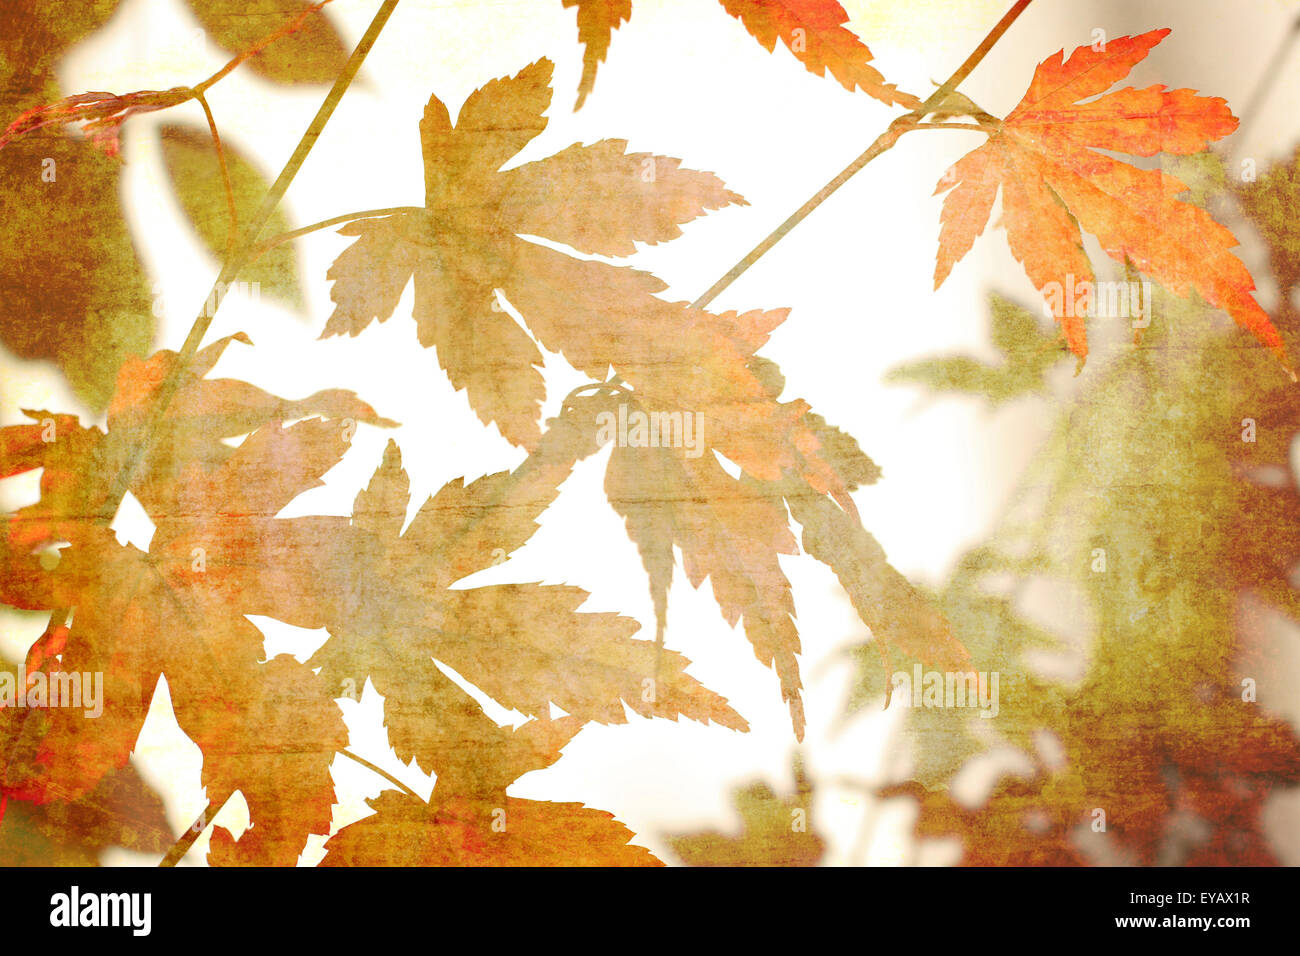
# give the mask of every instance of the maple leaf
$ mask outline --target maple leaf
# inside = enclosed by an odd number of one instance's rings
[[[574,110],[580,109],[593,88],[599,64],[604,61],[610,44],[613,31],[630,18],[632,10],[631,0],[562,0],[565,8],[576,7],[580,41],[585,48],[583,72],[577,99]]]
[[[800,646],[790,585],[779,565],[777,555],[798,553],[783,506],[757,490],[753,481],[732,479],[712,455],[691,459],[676,449],[615,447],[611,455],[604,485],[609,502],[625,521],[629,537],[637,545],[649,576],[661,641],[665,625],[668,593],[674,566],[673,547],[680,546],[686,575],[696,589],[708,578],[722,614],[732,627],[741,619],[758,660],[778,673],[797,737],[803,738],[804,718],[797,658]]]
[[[598,399],[577,399],[567,417],[553,421],[535,451],[516,471],[447,485],[425,503],[403,532],[410,486],[396,444],[390,443],[383,462],[353,507],[352,580],[331,612],[330,637],[309,662],[332,687],[356,686],[369,678],[384,697],[384,723],[399,760],[413,760],[438,778],[429,806],[415,798],[387,793],[372,804],[379,813],[344,828],[328,841],[324,865],[618,865],[657,864],[610,815],[575,805],[510,799],[505,791],[520,775],[549,766],[586,721],[623,723],[625,706],[647,716],[685,716],[742,730],[748,726],[723,700],[683,674],[686,659],[666,651],[660,678],[646,696],[645,683],[656,667],[656,646],[629,638],[637,623],[613,614],[579,613],[586,593],[568,586],[508,585],[448,590],[452,582],[491,566],[528,541],[573,462],[594,453],[593,429],[571,410],[598,404]],[[536,717],[516,730],[500,726],[435,663],[439,661],[500,702]],[[571,715],[548,720],[552,701]]]
[[[687,577],[697,589],[707,577],[725,620],[734,627],[740,619],[758,660],[776,670],[797,738],[803,738],[804,720],[797,656],[800,646],[790,585],[779,565],[778,554],[797,554],[781,492],[747,474],[733,479],[718,462],[715,451],[738,457],[748,470],[787,482],[781,487],[818,495],[829,488],[855,514],[848,492],[861,483],[875,481],[879,471],[850,437],[830,426],[803,403],[777,403],[785,381],[775,363],[752,354],[778,317],[765,313],[727,314],[716,323],[719,351],[733,350],[753,379],[756,399],[741,403],[706,379],[699,385],[677,377],[678,388],[698,397],[684,406],[707,411],[674,411],[687,425],[696,414],[694,441],[680,447],[659,447],[644,435],[639,448],[631,432],[612,449],[605,481],[606,498],[620,515],[647,571],[661,644],[666,626],[668,592],[674,569],[673,546],[681,548]],[[629,397],[634,414],[664,416],[663,407],[682,409],[681,390],[674,396],[668,369],[649,360],[633,374],[642,385]],[[758,433],[771,424],[772,414],[797,416],[797,426],[783,425],[797,435],[793,461],[752,462],[750,450],[765,447]],[[730,441],[705,428],[712,420],[727,424]],[[709,370],[709,357],[700,356],[696,369]],[[646,405],[643,395],[653,399],[660,408]],[[717,395],[712,405],[704,396]]]
[[[4,600],[26,607],[76,607],[71,628],[55,628],[29,651],[29,667],[104,674],[103,715],[94,721],[69,708],[0,709],[4,729],[4,791],[13,797],[40,802],[77,798],[129,757],[160,674],[167,676],[177,720],[204,753],[203,781],[218,804],[239,789],[250,806],[255,826],[237,844],[219,836],[213,858],[223,862],[294,864],[309,832],[328,833],[334,792],[328,765],[347,739],[341,712],[321,678],[290,657],[263,662],[263,637],[244,615],[261,613],[298,626],[320,626],[332,579],[316,567],[335,536],[348,533],[348,519],[335,517],[277,518],[279,512],[341,459],[356,421],[385,422],[349,392],[327,391],[293,403],[244,383],[206,377],[231,338],[200,351],[180,382],[131,487],[156,527],[148,554],[117,543],[111,530],[95,520],[113,480],[139,442],[160,388],[178,358],[170,351],[124,364],[108,418],[108,432],[81,428],[71,416],[0,430],[6,474],[43,467],[41,500],[6,519],[1,580]],[[68,541],[53,568],[34,562],[34,548]],[[280,421],[330,411],[350,416],[342,420],[307,419],[285,428]],[[280,774],[292,779],[293,796],[286,801]],[[223,442],[252,431],[237,448]]]
[[[320,485],[320,476],[340,460],[348,443],[339,421],[308,419],[284,429],[275,421],[256,430],[211,475],[195,463],[180,472],[181,490],[171,495],[175,510],[151,514],[157,526],[151,548],[168,589],[186,599],[176,624],[189,621],[200,646],[169,635],[157,640],[160,667],[167,675],[178,723],[204,753],[203,779],[211,800],[218,806],[236,789],[245,796],[255,826],[235,844],[221,836],[213,845],[214,861],[293,865],[308,833],[328,833],[334,792],[329,766],[336,751],[346,746],[348,735],[329,683],[293,658],[281,656],[263,664],[264,638],[244,615],[265,615],[302,627],[321,627],[327,617],[321,608],[333,597],[332,577],[319,568],[320,558],[347,529],[346,517],[276,518],[277,514],[302,491]]]
[[[419,682],[430,677],[429,661],[439,659],[499,702],[533,716],[547,716],[552,702],[583,721],[624,723],[624,704],[643,716],[687,717],[743,730],[748,726],[723,700],[685,674],[686,659],[674,653],[665,654],[663,673],[648,695],[645,682],[655,675],[656,645],[630,637],[640,625],[619,615],[577,612],[588,595],[576,587],[529,584],[448,589],[453,580],[492,565],[526,542],[536,527],[534,520],[555,493],[539,496],[526,470],[487,476],[465,487],[456,482],[429,500],[400,536],[408,484],[397,447],[391,442],[382,465],[356,503],[358,541],[354,583],[345,586],[328,625],[333,636],[312,659],[335,686],[349,677],[358,685],[370,675],[381,693],[401,695],[408,685],[423,695]],[[541,446],[548,455],[565,447],[548,431],[553,444]],[[593,451],[596,445],[575,428],[571,434]],[[567,459],[567,468],[582,452],[577,450]]]
[[[72,602],[49,599],[49,589],[58,576],[43,575],[37,550],[61,542],[97,541],[104,536],[93,526],[109,494],[111,481],[132,457],[149,419],[156,392],[175,365],[177,354],[164,349],[147,359],[131,358],[120,368],[116,390],[108,407],[108,431],[82,427],[75,417],[42,411],[27,411],[36,424],[0,428],[0,450],[4,456],[0,475],[6,476],[42,469],[40,500],[6,519],[3,538],[6,576],[0,580],[0,596],[15,606],[32,609],[67,606]],[[325,390],[298,401],[285,400],[242,381],[206,377],[231,341],[250,341],[242,333],[223,339],[200,351],[180,379],[176,394],[158,425],[157,437],[139,469],[130,489],[151,515],[175,514],[183,487],[182,470],[195,464],[208,472],[215,471],[235,453],[225,441],[254,431],[268,423],[323,414],[340,420],[329,437],[343,438],[345,426],[362,422],[383,426],[394,425],[346,390]],[[340,453],[346,443],[340,441],[334,448]]]
[[[845,25],[850,17],[836,0],[720,0],[724,9],[743,24],[748,32],[770,53],[779,39],[809,71],[818,76],[832,75],[849,92],[859,89],[888,104],[901,104],[913,110],[921,105],[921,100],[886,83],[883,76],[870,63],[873,57],[868,47]],[[632,0],[562,0],[565,7],[577,7],[579,39],[585,48],[583,73],[575,110],[582,106],[593,87],[598,66],[606,57],[613,31],[631,17]]]
[[[149,555],[116,544],[107,528],[84,532],[60,561],[53,576],[67,578],[55,598],[78,609],[58,666],[71,672],[104,674],[103,715],[94,721],[66,708],[32,711],[7,754],[5,787],[13,796],[38,802],[75,797],[92,787],[106,771],[125,762],[145,717],[158,675],[166,673],[178,722],[204,753],[204,783],[218,802],[240,789],[252,809],[256,827],[237,853],[249,862],[293,864],[309,832],[328,832],[334,788],[327,769],[335,751],[347,744],[341,713],[315,674],[289,658],[263,663],[263,638],[243,615],[261,612],[298,625],[314,626],[322,595],[311,586],[323,531],[346,529],[346,519],[276,519],[273,514],[342,454],[329,448],[329,437],[343,445],[339,424],[310,419],[285,430],[274,424],[257,431],[206,481],[199,465],[182,472],[185,490],[172,496],[181,513],[153,513],[157,527]],[[276,776],[290,767],[295,797],[287,804]],[[307,462],[296,470],[283,467],[302,458]]]
[[[1141,169],[1099,151],[1106,150],[1143,156],[1196,153],[1234,131],[1239,124],[1223,100],[1159,86],[1106,92],[1171,31],[1164,29],[1112,39],[1101,49],[1080,46],[1066,61],[1062,51],[1039,64],[1026,96],[983,145],[959,160],[938,184],[936,194],[951,190],[944,201],[935,279],[937,288],[983,231],[1000,187],[1003,199],[1003,219],[1011,251],[1052,306],[1072,351],[1083,361],[1088,349],[1083,310],[1062,308],[1062,298],[1093,287],[1094,273],[1082,246],[1081,228],[1095,235],[1107,253],[1120,262],[1128,261],[1181,297],[1195,289],[1205,301],[1227,313],[1285,361],[1285,345],[1271,321],[1252,295],[1255,285],[1246,267],[1230,250],[1238,244],[1232,233],[1200,208],[1174,198],[1189,188],[1180,180],[1158,169]]]
[[[6,240],[0,248],[0,293],[7,304],[0,312],[0,342],[20,359],[52,359],[80,399],[98,413],[111,396],[119,364],[129,355],[150,351],[156,323],[151,307],[150,285],[120,207],[122,164],[106,156],[85,138],[72,136],[60,126],[35,130],[0,150],[0,218],[5,222]],[[54,79],[25,73],[25,61],[0,58],[0,123],[34,103],[46,102],[58,95]]]
[[[940,614],[888,563],[882,549],[861,525],[848,492],[877,480],[881,471],[851,438],[799,403],[776,403],[785,381],[775,362],[749,353],[746,364],[772,409],[798,408],[797,440],[809,457],[796,450],[794,463],[766,469],[762,481],[746,473],[734,478],[722,468],[714,452],[732,456],[735,445],[717,441],[710,432],[692,448],[637,447],[631,436],[611,452],[605,487],[608,500],[621,516],[647,570],[662,642],[675,546],[681,549],[687,577],[696,588],[708,577],[725,620],[733,627],[740,619],[757,658],[777,672],[797,738],[803,737],[804,721],[797,655],[800,649],[790,585],[780,567],[778,555],[799,553],[788,526],[787,509],[802,526],[805,551],[834,569],[863,619],[878,637],[935,664],[965,661],[965,653]],[[755,324],[752,313],[720,328],[732,331],[734,345],[746,354],[764,340],[765,317]],[[661,393],[668,402],[667,375],[647,370],[645,381],[662,381],[663,391],[642,387],[629,397]],[[764,447],[751,431],[738,448]],[[734,428],[746,422],[731,408],[725,420]]]
[[[239,59],[247,57],[251,68],[273,82],[326,84],[333,82],[345,66],[349,51],[323,8],[330,0],[311,3],[307,0],[188,0],[189,7],[204,29],[216,42]]]
[[[922,102],[912,95],[901,92],[870,65],[872,54],[856,35],[843,25],[850,19],[843,7],[834,0],[719,0],[727,12],[741,21],[753,37],[770,53],[779,38],[812,74],[823,76],[828,72],[847,90],[860,89],[887,104],[901,104],[910,109],[917,109]]]
[[[542,59],[510,79],[493,81],[469,97],[454,128],[444,105],[433,97],[420,124],[425,156],[427,212],[363,220],[342,230],[359,238],[331,267],[336,308],[323,334],[357,333],[375,318],[387,319],[412,273],[415,277],[415,315],[424,345],[437,344],[440,361],[485,422],[496,421],[508,439],[529,448],[537,441],[537,408],[544,395],[537,346],[493,298],[498,288],[519,311],[539,341],[597,380],[612,368],[633,385],[642,404],[700,415],[717,449],[758,478],[775,479],[790,467],[852,512],[853,504],[837,475],[818,455],[819,444],[805,402],[778,402],[753,370],[753,353],[787,314],[783,311],[714,315],[655,297],[665,284],[643,272],[581,260],[518,237],[525,230],[604,255],[634,252],[633,242],[671,239],[682,223],[711,208],[740,200],[710,174],[682,171],[676,160],[623,153],[619,142],[573,147],[556,156],[500,173],[498,167],[545,127],[551,65]],[[646,162],[658,169],[651,184],[639,187]],[[594,206],[573,196],[592,195]]]
[[[343,828],[328,841],[322,866],[663,866],[648,850],[627,842],[635,835],[607,813],[575,803],[559,803],[507,798],[495,809],[453,802],[428,806],[415,797],[390,791],[368,803],[377,813]]]
[[[710,174],[682,170],[676,160],[624,152],[620,141],[572,147],[556,156],[503,172],[497,169],[544,128],[552,64],[542,59],[511,78],[493,81],[469,96],[454,129],[444,104],[432,97],[420,127],[425,157],[427,211],[359,221],[340,230],[360,238],[330,267],[336,308],[323,334],[359,333],[371,320],[390,317],[407,281],[415,275],[415,316],[423,345],[437,345],[440,362],[485,423],[495,421],[507,438],[530,449],[538,439],[538,407],[544,395],[540,353],[527,333],[495,301],[497,289],[517,308],[538,340],[594,379],[603,379],[611,367],[633,385],[644,404],[701,415],[715,447],[754,476],[774,480],[791,467],[851,511],[853,504],[835,473],[818,455],[819,444],[803,402],[778,402],[752,369],[753,354],[788,311],[714,314],[656,298],[666,285],[648,273],[579,259],[518,237],[520,233],[538,234],[592,252],[618,256],[634,252],[633,241],[663,241],[678,234],[678,223],[739,199]],[[648,162],[657,170],[650,185],[641,179]]]
[[[683,331],[709,317],[653,297],[666,286],[645,273],[575,259],[518,237],[532,233],[590,252],[623,257],[635,251],[634,241],[661,242],[680,234],[678,226],[712,209],[743,201],[711,174],[682,169],[678,160],[625,151],[626,142],[606,140],[588,147],[577,144],[555,156],[502,172],[499,168],[546,127],[552,65],[543,58],[511,78],[492,81],[469,96],[454,127],[444,104],[432,96],[419,126],[425,163],[426,211],[355,221],[339,231],[358,238],[329,269],[335,308],[322,335],[359,334],[371,321],[388,319],[410,277],[415,276],[415,314],[421,345],[437,347],[439,362],[485,424],[494,423],[512,443],[531,448],[538,439],[538,410],[544,395],[541,351],[496,298],[498,290],[517,308],[541,342],[593,376],[604,378],[614,354]]]
[[[861,524],[822,495],[811,493],[807,486],[788,480],[776,486],[786,499],[792,517],[802,528],[801,540],[805,551],[832,569],[846,591],[857,613],[883,647],[897,647],[906,655],[949,670],[962,670],[970,658],[943,615],[899,572],[889,564],[883,548]]]

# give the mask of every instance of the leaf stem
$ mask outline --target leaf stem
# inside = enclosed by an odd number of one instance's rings
[[[175,867],[186,854],[224,805],[224,800],[221,807],[209,815],[212,806],[211,802],[206,803],[195,821],[173,845],[157,866],[161,867]],[[395,777],[369,761],[347,750],[336,751],[351,759],[384,778],[408,795],[421,799],[417,794]],[[0,795],[0,821],[3,820],[4,802],[8,795]]]
[[[273,236],[258,245],[251,253],[250,262],[255,260],[275,246],[299,237],[337,224],[369,218],[375,218],[406,213],[421,213],[427,211],[422,207],[404,206],[360,211],[344,214]]]
[[[221,806],[209,816],[212,805],[209,800],[204,806],[195,821],[172,846],[158,865],[160,868],[175,867],[186,854],[211,821],[220,812]],[[226,801],[222,801],[223,808]]]
[[[196,88],[194,96],[204,111],[217,155],[222,176],[227,206],[228,220],[226,254],[227,260],[232,256],[238,232],[238,215],[233,190],[233,186],[227,163],[227,159],[213,114],[203,92]]]
[[[427,803],[412,790],[398,779],[373,763],[347,750],[341,750],[337,752],[349,758],[387,780],[402,791]]]
[[[911,129],[928,128],[920,121],[938,107],[973,71],[1030,4],[1033,0],[1018,0],[954,73],[915,110],[896,119],[866,150],[782,223],[691,305],[702,309],[710,303],[828,198],[873,160],[894,146],[903,133]]]
[[[918,123],[908,127],[907,131],[936,130],[966,130],[989,133],[998,132],[999,125],[996,121],[992,123],[985,121],[975,123]]]

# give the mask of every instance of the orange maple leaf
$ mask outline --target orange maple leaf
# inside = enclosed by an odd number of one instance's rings
[[[1105,93],[1171,31],[1162,28],[1139,36],[1114,38],[1101,48],[1080,47],[1065,61],[1063,50],[1039,64],[1026,96],[983,145],[960,159],[938,184],[936,195],[951,189],[944,202],[934,285],[939,286],[984,230],[1000,186],[1010,250],[1054,308],[1069,345],[1082,364],[1087,354],[1085,301],[1090,303],[1094,274],[1082,245],[1081,228],[1095,235],[1107,253],[1120,262],[1128,261],[1181,297],[1195,290],[1210,304],[1225,311],[1285,361],[1285,348],[1279,333],[1252,295],[1256,285],[1244,264],[1230,251],[1239,244],[1233,234],[1200,208],[1174,198],[1189,188],[1176,178],[1158,169],[1141,169],[1098,151],[1109,150],[1141,156],[1196,153],[1236,130],[1238,123],[1223,99],[1200,96],[1188,89],[1170,90],[1162,85]],[[1080,289],[1079,308],[1063,308],[1063,297],[1073,298]]]
[[[746,635],[758,659],[777,673],[797,738],[802,740],[805,724],[798,660],[800,642],[794,619],[795,610],[790,584],[779,564],[778,555],[799,553],[781,500],[747,477],[731,478],[712,454],[692,459],[675,449],[614,447],[609,462],[604,488],[611,505],[624,519],[630,539],[637,545],[649,577],[660,634],[665,630],[668,594],[674,567],[673,547],[680,547],[687,577],[696,589],[708,578],[722,614],[731,627],[743,619]]]
[[[217,806],[238,788],[249,805],[256,828],[237,843],[221,837],[214,856],[222,862],[295,863],[309,833],[327,833],[335,794],[328,764],[348,740],[341,712],[324,680],[291,657],[265,660],[263,637],[245,615],[264,613],[298,626],[318,626],[332,578],[319,572],[317,557],[334,537],[348,532],[348,518],[334,517],[277,518],[278,512],[337,463],[348,448],[348,422],[384,423],[369,406],[344,390],[322,391],[302,401],[287,401],[243,382],[205,378],[231,339],[199,351],[170,404],[130,488],[156,526],[148,552],[121,545],[95,516],[148,421],[160,386],[179,358],[169,351],[124,364],[108,414],[108,431],[81,427],[74,417],[29,412],[41,423],[0,429],[1,474],[17,474],[43,467],[41,500],[5,517],[0,526],[0,599],[31,609],[76,608],[71,627],[55,625],[29,652],[27,670],[103,675],[100,716],[37,701],[24,708],[0,705],[0,790],[9,797],[39,803],[74,799],[91,791],[113,768],[123,766],[135,744],[160,676],[166,674],[177,721],[204,754],[203,783]],[[60,542],[67,546],[52,565],[39,559]],[[252,432],[236,449],[221,440]],[[285,428],[282,420],[305,419]]]
[[[470,95],[453,126],[448,110],[436,96],[430,98],[420,128],[425,164],[426,209],[351,222],[339,232],[359,238],[336,259],[327,274],[335,307],[322,335],[359,334],[373,321],[391,317],[407,284],[414,278],[414,315],[421,345],[436,346],[438,361],[484,423],[495,423],[505,438],[530,450],[540,441],[539,414],[545,391],[539,343],[597,381],[612,368],[651,405],[700,413],[720,452],[757,478],[776,480],[790,467],[851,511],[854,504],[820,455],[806,418],[806,402],[778,402],[750,368],[755,351],[787,314],[784,310],[717,315],[658,298],[666,284],[646,272],[578,258],[523,237],[537,236],[589,253],[626,257],[638,242],[657,243],[680,235],[680,226],[711,209],[745,202],[714,175],[682,168],[678,159],[624,151],[627,142],[616,140],[573,146],[553,156],[504,171],[500,167],[547,127],[552,64],[543,58],[511,77],[491,81]],[[498,293],[519,311],[528,332],[501,306]]]
[[[635,835],[610,814],[575,803],[559,803],[506,797],[497,807],[456,799],[425,804],[419,798],[389,791],[368,802],[376,813],[341,829],[326,844],[327,854],[321,866],[589,866],[612,867],[664,865],[647,850],[629,842]]]
[[[750,34],[771,53],[777,40],[781,40],[810,72],[822,77],[828,72],[850,92],[857,88],[888,104],[896,103],[915,110],[922,101],[885,82],[882,74],[869,64],[873,57],[868,47],[851,31],[844,26],[850,17],[836,0],[719,0],[727,12],[741,21]]]
[[[888,104],[899,104],[913,110],[921,105],[921,100],[885,82],[883,75],[869,64],[873,57],[869,48],[844,25],[849,19],[847,12],[836,0],[719,0],[725,10],[743,24],[748,32],[770,53],[779,39],[809,71],[818,76],[831,75],[850,92],[859,89]],[[575,109],[580,108],[593,88],[597,69],[606,56],[613,31],[630,18],[632,11],[631,0],[562,0],[565,7],[576,7],[580,42],[585,46],[584,69]]]
[[[630,18],[632,10],[631,0],[562,0],[564,7],[576,7],[580,41],[584,47],[584,66],[575,110],[580,109],[594,86],[597,69],[606,57],[613,31]]]

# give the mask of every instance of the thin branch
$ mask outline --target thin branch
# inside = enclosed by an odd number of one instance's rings
[[[285,166],[270,189],[239,244],[230,252],[189,333],[177,359],[159,388],[142,432],[142,438],[118,472],[107,496],[95,517],[98,524],[110,525],[141,465],[168,407],[192,361],[223,299],[219,292],[225,289],[249,260],[253,244],[300,169],[400,0],[384,0]],[[238,57],[192,92],[198,96],[243,60]],[[71,609],[61,608],[52,612],[49,627],[55,627],[67,620]],[[255,47],[260,49],[273,39],[285,33],[284,29]],[[192,843],[191,838],[179,852],[178,860]],[[208,309],[210,300],[216,307]]]
[[[220,811],[220,807],[209,816],[212,802],[208,801],[204,806],[196,820],[181,836],[168,851],[158,865],[160,868],[169,867],[175,867],[186,854],[211,821]],[[222,807],[226,804],[223,800]]]
[[[150,443],[221,304],[220,290],[224,290],[248,261],[254,243],[308,156],[397,4],[400,0],[385,0],[351,55],[289,160],[275,181],[233,253],[224,264],[171,369],[159,387],[143,430],[143,437],[117,475],[98,517],[103,524],[111,522],[142,462]],[[208,301],[215,302],[216,308],[207,308]]]
[[[924,128],[921,120],[936,109],[966,79],[1030,4],[1033,0],[1018,0],[958,69],[917,109],[896,119],[863,153],[781,224],[728,272],[692,304],[692,308],[703,308],[709,304],[829,197],[873,160],[894,146],[903,133],[911,129]]]
[[[373,763],[347,750],[339,750],[338,752],[386,779],[396,787],[407,794],[423,801],[416,793],[398,779]]]
[[[206,804],[194,822],[171,847],[157,866],[161,867],[174,867],[186,855],[198,838],[224,806],[226,801],[223,801],[222,806],[209,815],[212,806],[210,802]],[[420,799],[417,794],[399,780],[369,761],[344,749],[339,752],[381,776],[409,795]],[[3,804],[0,802],[0,822],[3,818]]]
[[[938,105],[967,78],[1026,9],[1033,0],[1018,0],[953,75],[920,107],[928,112]]]
[[[708,305],[833,193],[875,158],[893,146],[904,132],[915,129],[964,129],[993,132],[1000,121],[986,113],[975,114],[976,123],[922,123],[924,117],[935,110],[987,54],[1032,0],[1019,0],[993,29],[948,81],[941,86],[916,110],[897,119],[862,155],[811,198],[702,295],[691,304],[691,309],[702,309]],[[654,676],[657,687],[665,643],[664,622],[656,614],[656,650]],[[625,381],[616,373],[604,383],[604,387],[617,388]]]
[[[360,211],[341,215],[276,235],[256,246],[251,255],[250,262],[255,261],[275,246],[307,234],[338,224],[368,218],[375,218],[405,213],[421,213],[427,211],[422,207],[407,207],[393,207]]]
[[[181,86],[162,91],[142,90],[120,96],[105,92],[90,92],[67,97],[23,113],[0,133],[0,149],[19,136],[50,125],[80,122],[85,123],[84,130],[93,133],[92,138],[103,141],[98,144],[111,155],[116,155],[118,128],[131,115],[167,109],[195,99],[202,102],[205,91],[245,61],[263,50],[273,42],[298,30],[307,18],[332,0],[321,1],[235,57],[216,73],[195,87]]]
[[[238,216],[230,173],[228,168],[227,159],[213,114],[204,94],[196,89],[195,97],[203,109],[218,158],[222,176],[227,206],[228,222],[226,253],[227,260],[232,256],[238,231]]]

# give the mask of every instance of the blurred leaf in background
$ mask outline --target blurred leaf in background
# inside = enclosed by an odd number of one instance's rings
[[[118,368],[128,355],[148,353],[156,330],[149,284],[121,211],[121,162],[103,155],[90,141],[55,126],[30,133],[0,149],[0,220],[5,224],[5,241],[0,246],[0,342],[20,359],[51,360],[62,370],[78,397],[94,410],[102,412],[111,393]],[[59,91],[51,76],[34,75],[20,61],[7,59],[0,64],[0,122],[6,125],[25,110],[57,100]]]
[[[822,861],[826,848],[825,840],[814,829],[812,816],[814,787],[797,755],[794,764],[795,792],[789,797],[778,796],[766,782],[759,781],[733,791],[733,804],[741,817],[742,827],[739,836],[714,830],[668,836],[666,840],[676,855],[688,866],[818,866]]]
[[[317,8],[291,35],[268,46],[249,61],[249,66],[266,79],[283,84],[330,84],[339,75],[350,53],[322,8],[324,3],[310,3],[305,0],[189,0],[190,8],[205,30],[231,55],[238,54],[308,11]]]
[[[206,129],[176,124],[164,124],[161,129],[162,151],[166,168],[181,205],[209,251],[220,263],[226,256],[230,221],[220,162],[214,142]],[[294,248],[287,242],[272,247],[240,271],[238,281],[301,311],[304,305]],[[232,147],[228,139],[223,139],[223,148],[230,177],[238,223],[241,230],[251,220],[269,191],[270,183],[248,157]],[[277,208],[262,231],[262,237],[266,238],[289,231],[290,226],[283,212]]]
[[[938,393],[952,392],[976,395],[987,399],[994,407],[1027,395],[1047,393],[1046,372],[1068,354],[1061,336],[1044,333],[1033,312],[995,293],[990,295],[992,340],[1002,359],[1001,364],[990,364],[962,355],[919,360],[896,367],[887,373],[885,382],[921,384]]]

